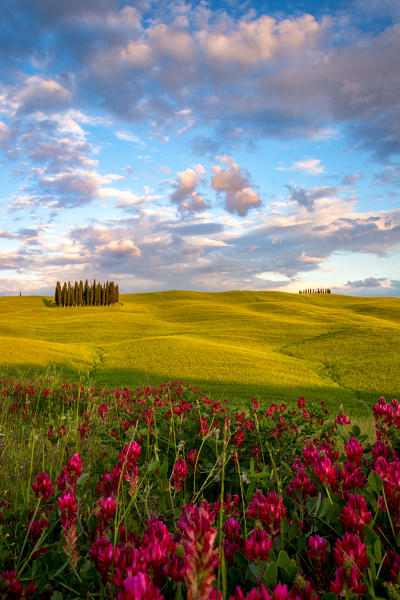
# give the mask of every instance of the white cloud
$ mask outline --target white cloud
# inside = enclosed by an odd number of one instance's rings
[[[126,141],[134,143],[143,146],[147,145],[138,137],[138,136],[126,131],[117,131],[115,134],[117,138]]]
[[[314,175],[322,174],[325,170],[321,164],[321,159],[317,159],[309,158],[311,159],[301,160],[296,162],[290,167],[277,167],[277,170],[286,171],[292,171],[299,170],[305,172],[309,174]]]

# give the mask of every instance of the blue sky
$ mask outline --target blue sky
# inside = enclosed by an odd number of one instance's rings
[[[94,0],[1,0],[0,37],[0,294],[52,293],[56,280],[115,279],[123,292],[183,289],[214,291],[234,289],[296,291],[308,287],[329,287],[336,293],[369,296],[400,296],[400,159],[400,6],[398,0],[343,1],[185,2]]]

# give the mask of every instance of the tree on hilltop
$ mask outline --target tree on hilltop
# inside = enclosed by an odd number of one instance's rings
[[[57,306],[61,306],[62,304],[62,294],[61,285],[59,281],[58,280],[56,285],[55,292],[55,302]]]

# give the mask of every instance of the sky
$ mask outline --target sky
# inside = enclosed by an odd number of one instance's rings
[[[206,291],[245,290],[273,290],[297,293],[302,288],[328,287],[335,293],[363,296],[400,296],[400,4],[399,0],[239,1],[85,0],[0,0],[0,295],[53,294],[56,281],[113,280],[119,283],[121,293],[180,289]]]

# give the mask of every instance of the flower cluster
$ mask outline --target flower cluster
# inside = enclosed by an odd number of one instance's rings
[[[0,392],[1,411],[21,427],[21,435],[35,427],[35,435],[41,436],[40,467],[29,476],[30,485],[12,486],[13,496],[0,496],[1,515],[0,556],[0,598],[29,598],[36,599],[89,597],[148,600],[315,600],[329,593],[341,598],[398,599],[400,592],[400,515],[399,402],[380,399],[374,408],[377,440],[368,440],[342,411],[331,420],[324,405],[309,405],[303,396],[290,406],[274,404],[265,408],[254,398],[247,407],[233,408],[228,401],[215,402],[196,388],[177,382],[149,388],[107,390],[63,382],[58,389],[47,382],[35,401],[36,386],[8,383]]]

